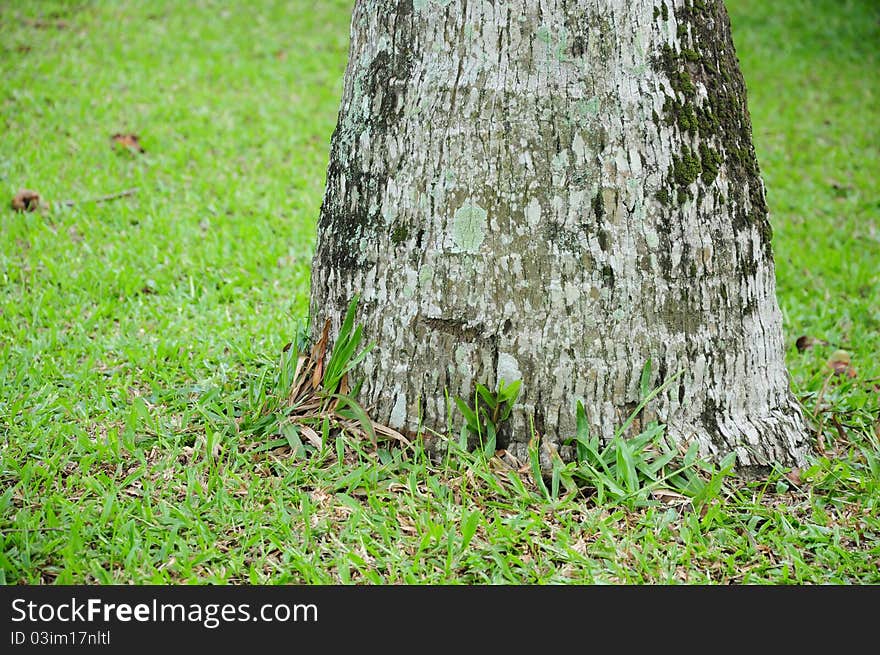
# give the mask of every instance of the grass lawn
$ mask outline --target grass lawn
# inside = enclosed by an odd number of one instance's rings
[[[792,384],[815,428],[816,454],[810,467],[791,480],[781,472],[752,483],[728,477],[698,503],[628,507],[565,495],[547,499],[528,474],[505,471],[475,454],[434,468],[421,458],[340,441],[343,459],[326,453],[299,460],[282,451],[258,451],[239,427],[272,384],[282,347],[298,333],[307,311],[309,264],[348,47],[349,1],[296,2],[192,1],[111,2],[24,0],[0,5],[0,439],[0,583],[596,583],[880,583],[880,449],[876,432],[880,391],[880,82],[880,9],[870,0],[727,0],[749,92],[755,143],[767,185]],[[6,203],[22,187],[37,189],[48,201],[76,201],[43,213],[13,213]],[[832,376],[826,363],[836,350],[847,350],[854,375]],[[110,144],[114,133],[137,133],[144,153]],[[133,188],[136,194],[103,203],[92,199]],[[803,353],[794,344],[801,335],[819,340]]]

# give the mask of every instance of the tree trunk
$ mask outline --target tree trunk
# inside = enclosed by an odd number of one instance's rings
[[[522,392],[498,445],[524,460],[533,428],[568,457],[564,441],[574,435],[576,402],[582,400],[593,433],[609,439],[640,401],[640,375],[650,357],[653,388],[678,376],[643,410],[635,426],[657,419],[680,444],[698,440],[702,456],[716,460],[735,450],[741,467],[802,464],[807,449],[804,422],[788,384],[764,190],[752,144],[745,89],[732,43],[727,13],[721,0],[358,0],[353,14],[351,48],[337,128],[334,134],[312,274],[311,310],[315,332],[329,316],[335,331],[353,294],[362,296],[357,318],[375,347],[359,368],[365,383],[360,396],[378,421],[413,432],[423,425],[441,432],[463,422],[450,398],[473,398],[475,385],[522,379]]]

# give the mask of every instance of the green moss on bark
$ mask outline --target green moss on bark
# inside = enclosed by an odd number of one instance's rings
[[[604,217],[605,212],[604,201],[603,193],[601,187],[593,199],[592,204],[593,211],[597,221],[601,221]]]
[[[407,226],[403,224],[397,224],[394,228],[391,234],[391,241],[396,245],[406,241],[409,235],[409,230]]]
[[[687,187],[699,178],[706,186],[713,183],[723,167],[728,189],[726,198],[733,216],[733,230],[756,229],[761,236],[766,255],[770,258],[769,237],[770,233],[763,187],[751,137],[751,124],[746,102],[746,89],[732,43],[729,18],[721,0],[693,0],[674,10],[680,49],[676,51],[670,44],[663,44],[653,65],[669,82],[672,92],[663,106],[666,123],[676,126],[682,135],[682,149],[667,174],[666,190],[656,197],[668,200],[673,193],[680,203],[690,197]],[[705,90],[705,98],[695,97],[698,86]]]
[[[701,143],[699,147],[700,159],[702,171],[701,176],[703,180],[707,185],[712,183],[717,176],[720,167],[723,162],[723,158],[719,152],[713,149],[705,143]]]
[[[689,40],[681,45],[700,54],[700,61],[679,61],[681,65],[687,67],[692,80],[706,88],[706,99],[697,115],[701,144],[700,152],[705,176],[714,179],[723,163],[728,181],[729,197],[735,217],[734,229],[755,228],[762,237],[765,254],[770,257],[769,227],[766,203],[757,160],[752,143],[750,116],[747,108],[746,89],[732,43],[729,18],[721,0],[703,0],[676,12],[676,20],[689,25]]]
[[[680,71],[678,74],[678,89],[683,95],[688,96],[692,95],[696,90],[696,89],[692,82],[690,74],[686,71]]]
[[[673,157],[672,172],[672,177],[679,187],[687,187],[698,179],[702,170],[701,165],[700,158],[688,148],[684,146],[680,157]]]

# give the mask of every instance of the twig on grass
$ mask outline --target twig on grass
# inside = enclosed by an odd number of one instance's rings
[[[73,200],[67,200],[59,201],[58,204],[62,206],[72,206],[77,204],[92,203],[98,203],[105,202],[133,195],[138,192],[138,188],[132,188],[126,190],[93,198],[89,198],[77,201]]]

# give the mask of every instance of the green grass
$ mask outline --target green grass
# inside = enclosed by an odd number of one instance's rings
[[[278,452],[255,452],[237,428],[275,372],[281,348],[296,336],[307,310],[309,263],[347,52],[349,2],[294,3],[200,2],[86,2],[25,0],[0,6],[0,196],[33,187],[49,200],[85,200],[137,186],[133,197],[28,215],[0,207],[0,576],[6,583],[207,582],[274,583],[484,583],[497,582],[880,583],[880,449],[874,436],[880,387],[880,163],[878,159],[878,10],[872,2],[729,0],[734,34],[749,90],[755,140],[771,206],[780,303],[783,308],[792,384],[821,437],[815,461],[795,485],[780,473],[751,484],[728,477],[697,506],[677,499],[638,510],[568,496],[548,501],[529,476],[473,454],[432,467],[424,459],[351,441],[302,461]],[[825,361],[837,348],[849,351],[856,377],[830,377]],[[140,134],[145,155],[112,149],[109,138],[116,131]],[[829,342],[799,354],[793,342],[803,334]]]

